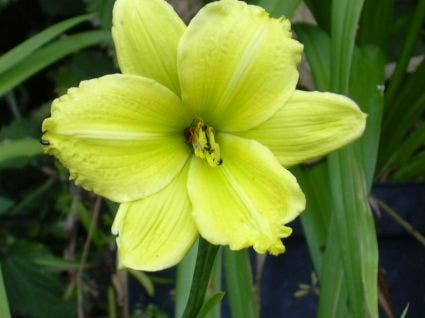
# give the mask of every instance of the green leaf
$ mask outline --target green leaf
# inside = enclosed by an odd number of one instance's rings
[[[425,174],[425,152],[422,152],[422,153],[415,157],[411,159],[410,160],[409,162],[405,164],[396,172],[395,171],[394,175],[390,178],[395,181],[415,179],[417,177],[423,177]]]
[[[381,122],[383,111],[383,104],[384,100],[383,96],[385,59],[380,50],[374,46],[367,46],[355,50],[354,53],[352,68],[350,79],[350,95],[358,104],[364,113],[368,113],[366,128],[361,140],[356,146],[358,147],[359,155],[362,159],[366,180],[368,192],[369,192],[374,178],[379,146],[381,129]]]
[[[391,20],[393,13],[395,0],[365,0],[365,2],[359,25],[359,29],[357,37],[359,45],[373,44],[379,46],[382,51],[386,53],[390,31],[389,25],[391,25]]]
[[[353,317],[378,317],[377,286],[378,250],[373,217],[368,204],[368,187],[362,163],[352,145],[328,157],[332,193],[339,193],[333,196],[333,212],[332,217],[334,226],[329,229],[328,243],[331,238],[338,243],[339,250],[342,261],[345,282],[347,289],[349,314]]]
[[[425,19],[425,0],[419,0],[414,12],[413,18],[411,20],[405,42],[398,60],[396,66],[396,68],[393,75],[385,95],[385,102],[387,106],[384,112],[390,112],[392,109],[392,107],[387,107],[391,105],[393,100],[398,92],[400,86],[405,76],[407,67],[410,59],[414,51],[416,43],[418,38],[421,33],[423,23]]]
[[[305,193],[308,204],[306,210],[301,216],[301,220],[309,249],[321,286],[318,316],[324,318],[334,318],[345,317],[347,312],[346,300],[347,296],[347,287],[344,282],[344,275],[337,241],[330,235],[328,236],[333,208],[331,199],[334,194],[331,189],[327,163],[321,163],[311,168],[301,169],[295,169],[294,171]],[[330,52],[331,41],[329,35],[318,27],[301,24],[294,27],[305,46],[305,51],[318,89],[325,91],[330,89],[330,67],[331,63]]]
[[[33,156],[42,154],[43,152],[41,145],[39,141],[34,139],[23,139],[21,140],[13,140],[9,141],[7,140],[0,143],[0,169],[3,168],[16,167],[17,164],[17,160],[26,159],[23,161],[19,162],[18,168],[23,163],[25,164],[27,160]]]
[[[176,279],[175,312],[175,317],[180,318],[183,313],[189,297],[190,288],[191,286],[197,257],[198,245],[198,239],[190,250],[179,264],[177,267]]]
[[[346,94],[348,93],[350,73],[353,52],[357,27],[364,0],[340,0],[332,2],[332,8],[331,17],[332,21],[331,28],[331,89],[336,92]]]
[[[321,91],[325,91],[329,89],[330,83],[330,70],[331,66],[330,47],[330,38],[328,34],[319,28],[315,26],[307,24],[294,24],[294,29],[304,46],[304,50],[311,68],[317,89]]]
[[[0,97],[28,78],[44,68],[72,53],[87,47],[104,43],[109,42],[111,38],[110,33],[105,31],[87,31],[58,40],[36,51],[16,65],[0,75]]]
[[[331,28],[331,8],[332,0],[305,0],[304,2],[306,3],[316,20],[320,28],[326,31],[326,32],[330,32]]]
[[[192,318],[197,316],[203,304],[209,280],[215,257],[220,246],[213,245],[207,242],[207,241],[200,237],[198,245],[198,251],[195,268],[194,272],[188,301],[185,309],[183,313],[182,318]]]
[[[22,43],[4,54],[0,58],[0,74],[21,62],[25,58],[44,45],[65,32],[71,28],[81,23],[90,19],[93,15],[83,15],[63,21],[52,26],[32,37]]]
[[[61,296],[64,292],[57,275],[50,272],[49,273],[42,271],[40,267],[31,260],[33,256],[34,252],[30,245],[27,250],[20,250],[13,252],[1,262],[10,308],[13,313],[21,316],[38,318],[75,317],[75,313],[76,304],[71,301],[65,301]]]
[[[20,118],[22,119],[15,120],[8,125],[1,128],[0,133],[0,142],[6,139],[16,140],[21,139],[26,139],[30,137],[37,139],[40,135],[40,124],[26,118]]]
[[[322,261],[322,268],[320,280],[320,295],[318,313],[319,318],[355,317],[354,315],[348,316],[347,300],[347,290],[352,286],[347,285],[342,262],[342,256],[340,252],[340,242],[336,240],[334,235],[330,234],[328,237],[326,244],[325,254]],[[328,228],[328,231],[334,231],[337,227],[335,218],[333,218]]]
[[[236,251],[232,251],[225,247],[224,254],[224,265],[226,282],[227,284],[229,301],[232,317],[237,317],[252,318],[259,317],[257,306],[257,300],[252,278],[251,265],[248,252],[247,250]]]
[[[386,138],[383,138],[380,146],[379,159],[379,167],[381,175],[388,169],[390,157],[402,146],[407,135],[411,132],[412,128],[425,109],[425,94],[423,88],[425,85],[425,61],[423,61],[413,74],[408,76],[400,88],[397,95],[394,99],[393,104],[384,106],[392,108],[391,112],[385,112],[383,121],[382,134]]]
[[[384,174],[388,171],[390,171],[407,163],[410,161],[415,152],[419,151],[420,147],[421,149],[425,143],[425,123],[422,123],[392,154],[388,159],[385,166],[384,166],[382,171]]]
[[[298,168],[294,169],[293,171],[305,194],[308,204],[305,211],[301,215],[301,221],[310,253],[316,273],[317,273],[320,281],[322,277],[323,265],[323,254],[326,247],[327,233],[331,217],[331,206],[329,200],[323,198],[330,198],[332,194],[328,181],[328,171],[326,163],[322,163],[314,167],[306,169]],[[321,183],[321,187],[316,185]]]
[[[142,285],[149,296],[152,297],[155,295],[155,289],[153,284],[151,280],[147,274],[141,271],[134,270],[132,269],[128,269],[128,272],[139,281],[140,284]]]
[[[203,318],[207,317],[212,310],[220,304],[225,294],[224,292],[217,292],[211,296],[206,300],[199,313],[198,318]]]
[[[400,317],[401,318],[406,318],[407,316],[407,315],[409,308],[409,304],[410,306],[409,302],[404,309]]]
[[[269,11],[270,15],[276,18],[283,16],[284,16],[289,19],[291,18],[293,14],[300,4],[302,0],[284,0],[286,1],[278,0],[259,0],[256,4],[264,8],[268,13]]]
[[[1,263],[0,265],[0,317],[6,318],[10,318],[11,317],[9,307],[8,300],[4,284],[1,266]]]
[[[332,219],[327,241],[333,240],[337,241],[343,272],[343,285],[347,286],[347,295],[348,317],[378,317],[377,271],[378,263],[378,250],[373,217],[368,204],[368,193],[369,187],[366,168],[361,149],[367,148],[361,139],[359,146],[351,145],[328,157],[329,171],[329,178],[333,195],[332,200]],[[336,92],[349,94],[349,84],[355,36],[361,11],[364,0],[341,0],[332,2],[331,73],[331,89]]]
[[[53,255],[48,254],[46,255],[39,255],[35,256],[30,260],[33,262],[38,265],[45,267],[51,268],[52,269],[61,270],[78,269],[80,265],[79,261],[65,259],[53,256]]]
[[[210,279],[208,285],[206,296],[207,300],[204,304],[203,307],[206,305],[206,302],[210,301],[213,296],[217,294],[223,292],[221,291],[222,271],[222,258],[223,260],[222,253],[223,255],[222,249],[219,249],[215,258],[213,267],[211,273]],[[221,318],[221,309],[220,300],[218,302],[212,305],[212,307],[207,310],[203,315],[199,314],[200,317],[207,318]],[[224,296],[224,292],[223,294],[222,298]],[[202,307],[201,310],[202,312]]]

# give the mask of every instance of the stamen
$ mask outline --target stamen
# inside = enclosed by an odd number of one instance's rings
[[[191,126],[185,129],[185,134],[186,142],[192,145],[194,152],[195,156],[206,160],[210,166],[215,167],[221,165],[223,161],[220,156],[220,149],[219,145],[215,140],[214,132],[214,128],[204,123],[204,122],[201,118],[197,118],[192,122]]]

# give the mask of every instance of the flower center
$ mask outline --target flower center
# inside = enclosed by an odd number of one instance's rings
[[[184,132],[187,143],[192,145],[194,152],[195,156],[202,159],[206,160],[210,166],[215,167],[221,165],[223,161],[220,156],[220,149],[219,145],[215,140],[214,131],[213,127],[208,125],[200,118],[195,118],[192,123],[190,127],[186,128]]]

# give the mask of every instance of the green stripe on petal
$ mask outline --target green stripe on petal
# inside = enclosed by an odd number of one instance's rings
[[[190,149],[185,143],[183,131],[191,119],[184,111],[179,98],[165,87],[151,80],[136,76],[116,74],[88,81],[82,82],[78,88],[71,88],[67,94],[55,100],[52,105],[52,116],[43,122],[43,140],[47,143],[46,152],[55,155],[70,172],[70,177],[75,180],[75,183],[117,202],[133,201],[152,194],[164,187],[179,173],[190,155]]]
[[[191,207],[186,188],[187,173],[189,164],[187,164],[180,174],[166,187],[158,193],[141,200],[121,204],[115,219],[112,230],[114,234],[118,234],[117,241],[120,262],[123,266],[139,270],[154,271],[165,269],[178,263],[186,254],[198,236],[197,230],[191,214]]]
[[[185,104],[217,130],[226,131],[246,130],[259,124],[272,116],[294,92],[298,77],[297,66],[300,60],[303,46],[291,38],[290,23],[287,19],[272,19],[262,8],[234,0],[224,0],[206,5],[190,23],[181,40],[178,51],[178,68],[183,100]]]
[[[178,96],[180,92],[176,63],[177,55],[177,47],[181,37],[186,27],[184,23],[178,16],[171,6],[166,1],[160,0],[117,0],[114,7],[113,14],[113,25],[112,32],[119,65],[122,72],[126,74],[135,74],[153,79],[174,91]]]
[[[349,143],[361,136],[365,128],[366,116],[352,100],[344,96],[331,93],[297,91],[288,102],[270,119],[253,129],[238,133],[239,136],[256,140],[268,147],[285,167],[297,164],[324,155]]]
[[[258,252],[263,253],[267,251],[277,255],[285,250],[280,238],[290,236],[291,229],[283,225],[291,221],[305,209],[305,198],[294,176],[280,165],[278,161],[266,147],[253,140],[249,140],[227,134],[218,134],[217,139],[221,147],[223,162],[219,167],[212,167],[204,160],[193,157],[190,166],[188,182],[188,192],[192,203],[194,218],[200,233],[204,238],[214,244],[229,245],[231,249],[236,250],[251,246]]]

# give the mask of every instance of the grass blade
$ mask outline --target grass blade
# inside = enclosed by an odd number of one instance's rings
[[[259,316],[257,305],[257,300],[252,278],[251,265],[249,255],[247,250],[235,251],[230,251],[227,247],[224,251],[224,265],[226,281],[228,289],[228,293],[229,301],[232,317],[255,318]]]
[[[192,280],[196,262],[198,246],[198,240],[196,242],[177,267],[176,280],[175,310],[175,317],[177,318],[181,317],[184,311],[187,302],[189,297],[190,287],[192,283]]]
[[[381,122],[383,111],[383,106],[384,100],[382,88],[385,80],[384,77],[385,58],[379,49],[374,46],[367,46],[355,50],[353,60],[352,70],[350,78],[350,95],[358,104],[364,113],[368,113],[366,129],[362,137],[360,142],[356,144],[358,148],[360,158],[362,159],[366,180],[368,192],[370,191],[374,177],[377,160],[381,131]],[[365,74],[368,74],[365,79]]]
[[[27,159],[33,156],[38,155],[43,153],[43,151],[40,143],[37,139],[29,138],[27,139],[13,140],[6,142],[0,143],[0,169],[15,164],[17,159]]]
[[[332,2],[331,49],[331,89],[336,92],[344,94],[348,94],[351,64],[356,32],[364,0],[340,0]]]
[[[7,295],[3,279],[1,267],[1,262],[0,264],[0,317],[9,318],[11,317],[10,312],[7,296]]]
[[[10,68],[17,64],[36,50],[50,41],[55,38],[62,34],[66,31],[75,26],[81,23],[90,19],[93,15],[84,15],[72,18],[56,24],[35,35],[4,54],[0,58],[0,74]]]
[[[326,31],[326,32],[330,32],[331,28],[331,8],[332,0],[305,0],[304,2],[306,3],[310,10],[313,14],[320,28]]]
[[[203,305],[199,314],[199,317],[206,318],[221,318],[221,301],[225,293],[221,291],[222,271],[222,249],[219,249],[216,256],[212,270],[207,290],[206,297],[207,299]]]
[[[382,134],[383,138],[380,146],[379,159],[378,163],[381,174],[388,164],[388,160],[397,149],[411,130],[412,127],[425,109],[425,96],[423,88],[425,85],[425,61],[423,61],[413,74],[409,75],[399,90],[391,106],[391,112],[385,112],[383,121]]]
[[[218,246],[210,244],[200,236],[198,246],[198,252],[191,287],[187,304],[182,316],[182,318],[193,318],[197,316],[202,306],[204,301],[209,280],[213,266],[216,255],[219,248]]]
[[[422,123],[417,129],[417,130],[412,133],[392,154],[385,165],[382,169],[382,171],[384,174],[408,162],[415,152],[419,150],[425,143],[425,123]]]
[[[324,163],[307,170],[299,168],[293,171],[305,194],[308,204],[306,209],[301,216],[301,221],[311,257],[320,282],[322,278],[323,264],[323,254],[325,250],[327,238],[327,234],[331,217],[329,200],[323,199],[331,197],[331,190],[327,181],[328,175],[327,165]],[[315,185],[320,184],[322,185],[319,187]]]
[[[321,283],[318,316],[320,318],[332,318],[347,317],[347,307],[346,303],[347,297],[347,286],[342,263],[339,242],[335,239],[333,235],[329,235],[326,244],[325,254],[323,258],[323,269],[319,278]],[[332,218],[332,222],[329,226],[329,231],[334,231],[337,226],[335,218]]]
[[[407,163],[402,166],[392,177],[391,179],[395,181],[406,180],[425,175],[425,152],[424,152],[413,158]]]
[[[425,17],[425,0],[419,0],[418,4],[416,8],[407,33],[406,39],[404,44],[399,58],[397,62],[396,68],[387,90],[385,97],[385,101],[387,106],[391,105],[391,103],[397,93],[400,86],[405,76],[406,70],[410,59],[415,48],[416,43],[419,35],[420,35],[422,27]],[[390,112],[391,107],[386,107],[386,112]]]
[[[208,298],[202,307],[198,316],[198,318],[212,317],[211,316],[212,310],[218,308],[216,307],[220,308],[219,304],[220,304],[225,294],[224,292],[218,292],[213,295],[209,297]]]
[[[104,43],[110,41],[111,37],[109,32],[101,31],[87,31],[58,40],[38,50],[10,69],[0,75],[0,97],[28,78],[44,68],[72,53],[87,47]]]
[[[326,32],[315,26],[307,24],[294,24],[294,29],[304,46],[304,50],[311,68],[317,89],[321,91],[325,91],[329,89],[330,83],[330,70],[331,66],[330,47],[330,37]]]
[[[386,52],[390,29],[388,26],[391,25],[391,20],[394,8],[395,0],[365,0],[364,6],[359,26],[359,31],[357,37],[359,45],[373,44],[379,46],[383,52]]]
[[[366,174],[371,172],[365,170],[361,149],[366,146],[360,141],[357,146],[352,145],[328,157],[329,169],[329,177],[331,181],[333,211],[332,212],[332,227],[329,231],[328,243],[332,238],[337,242],[342,264],[344,282],[347,287],[348,304],[348,317],[378,317],[377,284],[378,251],[373,218],[368,203],[368,194],[369,180]],[[331,72],[331,89],[337,93],[349,94],[350,73],[353,57],[354,42],[359,19],[364,0],[341,0],[332,2]]]
[[[351,317],[378,317],[377,290],[377,274],[378,252],[373,217],[367,202],[367,186],[362,165],[352,145],[334,154],[329,157],[330,176],[332,192],[341,194],[333,196],[333,216],[335,225],[329,232],[337,242],[341,256],[348,298],[348,309]]]

